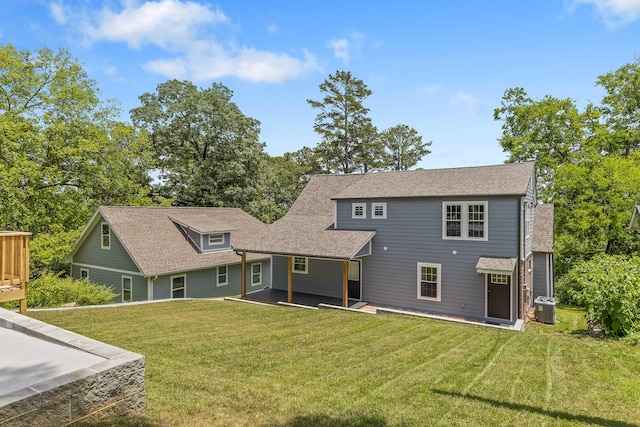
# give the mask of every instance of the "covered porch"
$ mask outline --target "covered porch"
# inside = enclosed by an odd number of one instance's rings
[[[355,308],[363,303],[358,300],[352,299],[348,299],[347,306],[344,306],[344,302],[343,299],[333,297],[297,292],[292,292],[292,300],[288,301],[288,292],[283,290],[268,288],[262,290],[249,293],[242,298],[249,300],[276,304],[280,302],[285,302],[298,305],[313,307],[317,307],[321,304],[325,304],[339,306]]]

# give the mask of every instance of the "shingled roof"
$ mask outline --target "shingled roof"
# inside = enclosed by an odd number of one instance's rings
[[[204,268],[240,262],[241,258],[234,250],[200,252],[187,241],[172,219],[178,219],[180,223],[205,233],[232,231],[231,240],[233,247],[244,244],[252,235],[264,229],[266,225],[239,208],[143,207],[118,207],[102,206],[97,211],[92,220],[85,229],[68,258],[74,254],[95,225],[103,219],[109,223],[112,231],[122,244],[142,273],[146,276],[151,276]],[[252,254],[247,257],[248,260],[264,258],[263,254]]]
[[[534,223],[532,241],[532,252],[553,253],[553,249],[554,239],[553,235],[554,231],[554,208],[553,204],[540,204],[536,206],[534,216]]]
[[[451,196],[455,197],[513,195],[524,195],[533,174],[535,164],[531,162],[488,166],[455,168],[373,173],[361,175],[361,179],[334,196],[335,199],[393,198],[411,197],[440,197]]]
[[[409,171],[343,175],[316,175],[312,177],[287,214],[282,218],[238,247],[240,251],[347,259],[353,258],[375,235],[374,231],[333,230],[334,204],[331,200],[346,199],[417,197],[512,195],[524,195],[534,174],[534,163],[518,163],[493,166]]]

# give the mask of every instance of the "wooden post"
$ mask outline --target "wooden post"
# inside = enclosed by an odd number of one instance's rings
[[[243,299],[246,295],[246,252],[243,252],[241,256],[241,296]]]
[[[26,315],[27,311],[28,284],[30,273],[29,267],[30,265],[29,236],[27,235],[22,236],[23,260],[22,258],[23,265],[22,269],[23,273],[23,283],[22,285],[24,289],[24,299],[20,300],[20,314]]]
[[[348,274],[349,262],[350,261],[347,260],[343,261],[343,307],[348,307]]]
[[[293,303],[292,279],[293,261],[293,257],[289,256],[288,259],[288,303]]]

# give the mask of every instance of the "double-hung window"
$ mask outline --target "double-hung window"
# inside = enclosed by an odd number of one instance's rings
[[[253,263],[255,264],[251,264],[251,285],[253,286],[257,286],[261,284],[262,284],[262,270],[261,268],[262,264],[260,263]]]
[[[434,301],[441,301],[441,264],[425,263],[418,263],[417,280],[417,298],[420,299]]]
[[[488,217],[487,219],[488,206],[488,202],[445,202],[443,205],[443,239],[482,240],[487,240],[488,236]]]
[[[122,276],[122,302],[131,302],[132,300],[132,278],[129,276]]]
[[[104,249],[110,249],[110,236],[111,238],[110,228],[109,224],[105,222],[101,222],[101,248]]]
[[[183,275],[179,276],[175,276],[171,277],[171,284],[172,298],[185,298],[186,282],[186,276]]]
[[[219,286],[224,286],[228,284],[228,267],[225,265],[221,266],[217,266],[216,280],[216,285]]]
[[[308,258],[304,257],[294,257],[293,262],[293,266],[292,271],[295,273],[307,274],[308,272]]]

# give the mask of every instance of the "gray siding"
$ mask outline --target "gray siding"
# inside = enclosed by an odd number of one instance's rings
[[[525,234],[525,217],[526,219],[525,209],[529,209],[527,206],[530,206],[530,216],[529,235],[524,237],[524,253],[521,255],[524,257],[531,253],[532,249],[533,227],[535,212],[535,206],[537,202],[536,198],[534,182],[534,177],[532,177],[529,183],[526,194],[523,200],[523,203],[521,216],[523,235]]]
[[[485,276],[476,272],[475,266],[480,256],[501,257],[518,257],[520,240],[518,236],[520,212],[520,197],[500,197],[494,198],[406,199],[387,199],[387,219],[370,219],[371,203],[382,200],[367,201],[367,219],[351,219],[351,200],[338,201],[337,212],[337,228],[352,229],[377,230],[372,242],[372,255],[363,258],[362,289],[362,299],[370,303],[473,318],[485,318]],[[488,241],[448,240],[442,239],[442,201],[488,201]],[[417,299],[417,262],[441,263],[441,302]],[[517,297],[514,287],[512,317],[515,322]],[[517,280],[515,275],[512,286]]]
[[[80,271],[81,268],[86,268],[89,272],[89,281],[110,287],[117,295],[112,302],[122,302],[121,292],[122,276],[129,276],[132,280],[132,301],[143,301],[148,299],[147,290],[147,280],[142,276],[106,270],[96,267],[81,267],[72,263],[71,270],[71,276],[75,279],[81,278]]]
[[[101,249],[101,220],[97,224],[91,231],[82,245],[73,256],[73,263],[100,266],[120,270],[134,272],[140,272],[134,263],[113,231],[111,229],[110,249]]]
[[[209,234],[204,234],[202,242],[202,250],[205,251],[215,250],[230,249],[232,244],[230,243],[231,237],[231,233],[211,233],[214,234],[222,234],[224,237],[224,242],[220,244],[214,245],[209,245]]]
[[[206,269],[160,276],[153,283],[153,299],[167,299],[171,298],[171,277],[178,276],[182,274],[186,275],[186,298],[205,298],[231,296],[241,295],[241,264],[228,265],[228,284],[224,286],[216,286],[216,280],[217,270],[215,267]],[[251,261],[247,262],[247,292],[264,288],[271,285],[271,266],[269,258],[258,261]],[[251,287],[251,265],[258,262],[262,264],[262,284]]]
[[[308,258],[308,274],[292,273],[292,287],[294,292],[304,293],[341,298],[342,296],[342,283],[343,265],[342,261],[337,261]],[[287,272],[288,264],[286,256],[273,256],[273,271],[274,277],[272,288],[283,290],[288,290],[288,283]]]
[[[534,299],[540,296],[553,296],[554,291],[553,284],[553,262],[552,264],[553,256],[554,255],[545,253],[537,253],[533,253],[533,274],[532,278],[533,286],[533,297]],[[547,281],[549,281],[549,292],[547,292]]]

